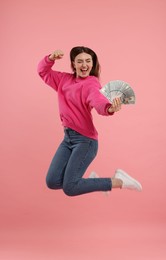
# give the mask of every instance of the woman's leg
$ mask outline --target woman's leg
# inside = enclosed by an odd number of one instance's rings
[[[46,178],[47,186],[52,189],[63,189],[66,194],[70,196],[74,196],[83,194],[95,191],[107,191],[113,188],[125,188],[134,189],[139,191],[143,190],[141,184],[123,171],[119,169],[117,170],[115,175],[111,178],[96,178],[92,179],[88,178],[86,179],[82,178],[86,170],[95,157],[97,153],[98,147],[98,141],[83,136],[72,130],[65,133],[65,137],[58,149],[53,159],[49,168],[48,173]]]
[[[111,180],[111,178],[102,178],[96,179],[82,178],[86,170],[95,157],[97,153],[98,147],[98,142],[95,140],[86,137],[81,135],[74,131],[69,131],[69,136],[72,152],[69,159],[66,167],[65,170],[63,182],[63,189],[67,196],[74,196],[83,194],[95,191],[104,191],[111,190],[112,185]]]
[[[71,150],[68,146],[67,141],[66,143],[65,137],[64,139],[57,150],[53,158],[48,171],[46,178],[46,183],[49,189],[62,189],[63,185],[63,181],[65,169],[71,154]]]

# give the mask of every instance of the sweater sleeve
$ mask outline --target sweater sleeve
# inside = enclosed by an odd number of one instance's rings
[[[60,81],[63,76],[63,73],[61,72],[56,71],[52,70],[52,66],[54,65],[54,61],[50,61],[48,57],[49,56],[45,56],[39,63],[37,69],[37,71],[39,75],[46,84],[50,86],[57,91],[58,90],[58,86]]]
[[[107,116],[115,114],[114,113],[109,113],[108,110],[108,108],[112,106],[111,104],[105,96],[100,92],[101,86],[98,80],[99,79],[93,78],[93,80],[87,90],[88,95],[87,96],[87,100],[88,104],[91,108],[95,108],[98,114]]]

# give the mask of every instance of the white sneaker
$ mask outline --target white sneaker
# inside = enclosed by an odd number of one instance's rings
[[[127,174],[127,173],[120,169],[117,169],[115,173],[115,176],[114,177],[119,179],[122,180],[123,184],[122,183],[122,188],[130,189],[133,190],[142,191],[142,186],[138,181]]]
[[[95,173],[97,172],[91,172],[89,176],[89,178],[99,178],[99,176]],[[105,194],[106,195],[108,196],[110,193],[109,191],[103,191]]]
[[[89,178],[99,178],[99,176],[95,173],[97,172],[91,172],[89,176]]]

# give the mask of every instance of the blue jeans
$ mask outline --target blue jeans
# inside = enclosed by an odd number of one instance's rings
[[[69,196],[74,196],[92,192],[97,191],[106,191],[111,190],[112,186],[111,178],[98,178],[94,179],[86,178],[82,178],[86,170],[95,157],[97,153],[98,147],[98,141],[84,136],[73,130],[68,128],[63,131],[65,131],[64,140],[63,140],[53,158],[47,174],[46,181],[48,188],[53,189],[63,189],[64,193]]]

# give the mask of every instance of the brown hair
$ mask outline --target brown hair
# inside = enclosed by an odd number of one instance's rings
[[[90,55],[91,55],[93,61],[93,65],[92,69],[90,73],[90,75],[95,76],[98,78],[99,78],[100,72],[100,66],[97,55],[96,54],[93,50],[87,47],[82,46],[79,46],[72,48],[70,52],[71,67],[74,73],[75,73],[75,69],[73,65],[73,61],[74,61],[76,56],[81,53],[86,53]]]

